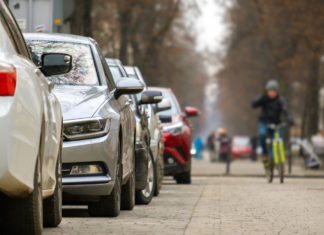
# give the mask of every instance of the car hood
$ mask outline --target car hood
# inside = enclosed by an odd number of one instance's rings
[[[103,86],[84,86],[78,85],[74,86],[68,85],[58,85],[54,87],[54,92],[58,99],[61,105],[64,120],[73,120],[80,119],[89,118],[93,116],[104,101],[108,98],[108,94],[107,87]]]

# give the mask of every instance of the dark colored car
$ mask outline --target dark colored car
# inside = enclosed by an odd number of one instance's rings
[[[157,172],[160,165],[158,165],[156,148],[159,147],[156,140],[158,136],[153,129],[153,134],[151,134],[151,125],[155,120],[155,114],[152,115],[150,111],[152,111],[151,105],[159,102],[162,98],[161,92],[144,91],[135,95],[129,97],[129,102],[135,115],[137,125],[136,130],[135,160],[136,174],[136,203],[141,204],[149,204],[153,196],[156,191],[160,181],[161,177]],[[116,59],[106,59],[107,62],[115,80],[116,81],[123,78],[126,74],[130,77],[140,81],[143,83],[145,82],[136,76],[130,76],[128,67],[124,67],[120,61]],[[157,140],[161,139],[161,134],[159,128],[160,138]]]
[[[99,216],[118,216],[121,204],[124,209],[132,209],[134,205],[134,172],[134,148],[136,123],[133,112],[129,106],[128,99],[124,94],[134,94],[143,90],[143,84],[136,80],[128,78],[115,82],[106,62],[96,41],[90,38],[72,35],[56,34],[24,34],[32,51],[40,60],[43,54],[50,52],[70,53],[73,57],[73,66],[71,71],[63,76],[49,76],[48,79],[55,84],[54,91],[62,107],[64,121],[63,140],[63,163],[62,167],[63,183],[63,204],[87,204],[90,215]],[[121,197],[121,190],[122,186],[125,189]]]
[[[170,89],[164,88],[158,88],[154,87],[149,89],[159,90],[163,93],[163,98],[169,100],[171,104],[171,109],[163,111],[158,112],[160,118],[162,122],[164,143],[165,147],[164,152],[164,169],[165,175],[173,175],[178,184],[191,184],[191,156],[190,152],[192,141],[192,130],[191,125],[188,119],[189,117],[193,117],[199,115],[198,109],[191,107],[185,107],[185,113],[183,113],[175,95]],[[159,103],[157,106],[159,107]]]

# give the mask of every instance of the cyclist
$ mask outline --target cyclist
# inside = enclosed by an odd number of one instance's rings
[[[275,80],[269,80],[265,87],[265,93],[256,97],[251,104],[253,108],[259,108],[263,109],[259,118],[258,129],[260,141],[262,148],[262,159],[264,163],[267,162],[268,151],[267,146],[266,140],[268,136],[272,136],[273,131],[266,126],[272,124],[281,124],[281,118],[282,114],[284,114],[289,125],[293,125],[293,118],[289,110],[286,102],[283,96],[279,95],[279,83]]]

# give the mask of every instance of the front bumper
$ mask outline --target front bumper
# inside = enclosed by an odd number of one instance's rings
[[[173,175],[185,172],[189,170],[190,168],[190,158],[188,159],[181,147],[165,147],[164,150],[164,169],[165,175]]]
[[[117,151],[118,142],[116,145],[112,134],[108,133],[106,136],[91,139],[72,141],[63,141],[63,164],[62,168],[63,174],[63,199],[64,203],[71,202],[85,202],[94,200],[100,196],[109,195],[114,187],[115,169],[117,161]],[[100,175],[70,176],[69,174],[70,166],[74,164],[87,164],[87,163],[91,164],[96,163],[100,164],[104,169],[104,174]]]

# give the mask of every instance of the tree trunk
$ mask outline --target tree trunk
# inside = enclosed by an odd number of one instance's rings
[[[311,60],[310,68],[310,72],[308,92],[308,110],[306,110],[308,118],[306,120],[306,137],[310,138],[314,134],[318,133],[319,115],[319,60],[318,56],[314,56]]]
[[[71,33],[73,34],[87,36],[91,37],[92,35],[92,23],[91,18],[92,0],[75,0],[75,8],[70,20],[71,24]]]

